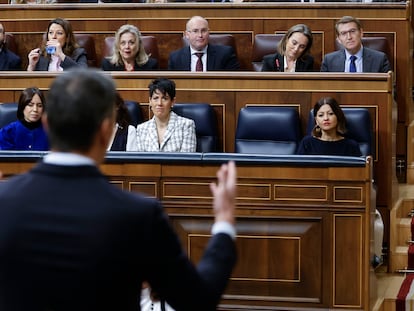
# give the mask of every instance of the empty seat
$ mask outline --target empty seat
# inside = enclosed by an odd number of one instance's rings
[[[215,112],[213,108],[209,104],[205,103],[176,103],[172,108],[174,112],[181,116],[194,120],[196,128],[197,143],[196,152],[213,152],[217,151],[217,124]]]
[[[225,45],[233,47],[235,55],[237,56],[237,51],[235,39],[233,35],[231,34],[210,34],[209,37],[209,43],[213,44],[214,45]],[[182,39],[183,46],[187,46],[189,45],[188,41],[184,36]]]
[[[159,61],[159,52],[158,45],[156,37],[152,36],[141,36],[142,42],[145,50],[148,55],[153,58]],[[106,37],[104,40],[104,45],[102,50],[103,52],[103,57],[107,57],[111,56],[113,52],[113,48],[115,40],[115,37],[111,36],[113,37]]]
[[[300,124],[298,112],[295,108],[286,107],[252,106],[243,108],[239,111],[235,141],[235,153],[242,153],[267,154],[284,154],[295,154],[301,138]]]
[[[17,112],[18,104],[16,103],[3,103],[5,104],[0,104],[0,128],[1,128],[8,124],[17,120]]]
[[[89,67],[97,67],[97,58],[95,46],[95,43],[93,35],[89,34],[80,33],[76,33],[74,34],[76,41],[80,47],[84,48],[87,54],[87,62]]]
[[[255,71],[261,71],[262,67],[262,60],[265,55],[272,54],[276,53],[277,49],[277,46],[282,39],[285,34],[257,34],[254,39],[251,58],[252,68]]]
[[[373,133],[371,119],[369,111],[365,108],[356,108],[346,107],[342,109],[346,118],[346,124],[347,132],[345,133],[345,137],[355,140],[359,145],[362,156],[366,156],[371,155],[375,157],[375,150],[373,140]],[[315,124],[313,113],[313,108],[309,114],[307,129],[308,136],[310,135]]]
[[[139,124],[143,122],[143,119],[141,109],[139,103],[135,101],[128,100],[124,100],[124,102],[128,110],[130,118],[130,124],[134,126],[135,127]]]

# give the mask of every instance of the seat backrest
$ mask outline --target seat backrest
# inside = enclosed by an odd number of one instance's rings
[[[1,128],[8,124],[17,120],[17,112],[18,104],[16,103],[2,103],[4,104],[0,104],[0,128]]]
[[[370,113],[366,108],[362,108],[344,107],[342,109],[345,115],[346,119],[346,124],[347,132],[345,133],[345,137],[355,140],[359,145],[362,156],[366,156],[371,155],[375,157],[375,150],[373,140],[373,132]],[[315,124],[313,113],[313,108],[309,114],[307,129],[307,134],[310,135]]]
[[[141,36],[142,41],[146,52],[151,57],[155,59],[159,62],[159,52],[157,40],[155,36]],[[112,37],[105,37],[104,41],[104,45],[102,48],[102,52],[103,57],[108,57],[112,55],[113,53],[113,48],[115,40],[115,37],[111,36]]]
[[[89,34],[80,33],[76,33],[74,34],[76,41],[80,47],[84,48],[87,54],[87,58],[88,66],[91,67],[97,67],[97,56],[95,46],[95,41],[93,35]]]
[[[196,152],[213,152],[217,151],[217,139],[218,141],[217,132],[217,124],[215,112],[211,105],[207,103],[177,103],[173,106],[172,110],[179,115],[190,119],[194,120],[196,128],[197,144]]]
[[[235,37],[231,34],[210,34],[209,37],[209,43],[215,45],[225,45],[233,47],[236,57],[237,55],[237,51]],[[182,37],[182,40],[183,46],[188,46],[189,44],[188,40],[184,37]]]
[[[235,141],[235,153],[242,153],[269,154],[295,154],[299,143],[301,139],[300,122],[298,113],[295,108],[287,107],[255,106],[248,106],[240,110],[238,117]]]
[[[124,100],[124,102],[128,110],[130,117],[130,124],[134,126],[135,127],[139,124],[143,122],[142,112],[140,106],[140,105],[138,102],[129,100]]]
[[[6,33],[6,45],[9,50],[18,55],[18,50],[16,41],[12,33]]]
[[[277,49],[277,46],[282,39],[285,34],[257,34],[255,36],[252,51],[251,61],[252,65],[252,69],[255,71],[261,71],[262,67],[262,60],[265,55],[276,53]]]
[[[393,67],[393,62],[391,50],[390,43],[386,37],[362,37],[361,41],[362,41],[363,46],[379,51],[380,51],[386,54],[391,66],[392,69]],[[335,39],[335,46],[336,50],[342,49],[343,47],[339,41]]]

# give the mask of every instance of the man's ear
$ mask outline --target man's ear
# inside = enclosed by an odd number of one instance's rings
[[[48,120],[47,115],[46,113],[43,113],[41,120],[42,121],[42,125],[45,131],[48,132],[49,132]]]

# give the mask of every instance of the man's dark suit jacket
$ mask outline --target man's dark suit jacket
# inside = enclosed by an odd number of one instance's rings
[[[221,45],[210,45],[209,43],[207,50],[207,71],[218,71],[222,70],[225,71],[238,70],[240,69],[240,65],[235,54],[234,50],[231,46]],[[187,71],[191,71],[191,56],[190,47],[185,47],[181,49],[170,53],[168,65],[168,70]]]
[[[87,68],[88,66],[87,61],[86,52],[84,48],[76,48],[71,56],[66,55],[65,59],[60,65],[63,69],[64,70],[75,67],[80,67]],[[40,56],[39,60],[36,65],[35,67],[35,71],[48,71],[49,63],[49,58],[41,56]]]
[[[11,51],[6,48],[3,48],[0,52],[0,69],[1,71],[14,70],[21,70],[21,58],[17,55]]]
[[[278,53],[274,53],[276,54],[271,54],[264,56],[262,61],[263,65],[261,71],[274,71],[278,72],[280,71],[284,72],[284,56]],[[296,64],[295,72],[304,72],[313,71],[314,61],[313,57],[307,54],[303,59],[301,58],[297,59]]]
[[[0,311],[35,310],[86,311],[99,310],[137,310],[137,301],[143,280],[148,280],[153,288],[176,310],[214,310],[229,277],[236,258],[235,243],[229,235],[223,233],[215,234],[210,240],[204,255],[196,268],[191,264],[158,201],[135,194],[124,192],[110,184],[95,166],[62,166],[41,163],[29,172],[0,184]]]
[[[159,69],[157,60],[153,58],[149,58],[148,62],[141,66],[136,63],[135,62],[134,70],[136,71],[157,70]],[[105,71],[125,71],[125,67],[124,66],[112,64],[106,57],[102,61],[101,68]]]
[[[387,57],[385,53],[375,50],[369,48],[363,47],[363,72],[380,73],[385,73],[391,70],[390,64]],[[322,72],[345,72],[345,63],[346,57],[345,50],[342,49],[325,55],[321,67]]]

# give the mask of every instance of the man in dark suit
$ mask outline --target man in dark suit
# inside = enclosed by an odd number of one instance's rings
[[[86,68],[66,71],[57,77],[50,88],[43,122],[48,131],[52,152],[44,157],[43,161],[30,171],[0,184],[0,310],[68,310],[87,311],[98,310],[139,310],[137,299],[144,280],[176,310],[215,310],[236,261],[234,220],[236,171],[233,161],[218,170],[218,184],[211,183],[215,221],[212,230],[212,237],[198,266],[194,267],[182,249],[179,241],[158,201],[121,190],[111,185],[97,168],[103,161],[115,123],[115,86],[110,76]]]
[[[186,27],[185,36],[189,43],[189,45],[171,53],[169,57],[168,68],[170,70],[193,71],[224,71],[239,70],[240,66],[234,50],[231,46],[223,45],[215,45],[209,44],[209,28],[208,21],[204,18],[200,16],[194,16],[187,22]]]
[[[5,29],[2,23],[0,23],[0,70],[3,71],[21,70],[21,58],[7,48],[6,40],[6,36]]]
[[[358,19],[351,16],[344,16],[337,22],[335,27],[337,36],[337,40],[341,43],[344,49],[327,54],[324,58],[321,67],[322,72],[388,72],[390,70],[390,64],[385,53],[368,48],[362,45],[363,30],[360,22]]]

